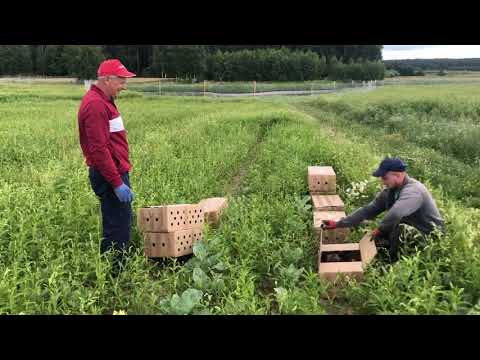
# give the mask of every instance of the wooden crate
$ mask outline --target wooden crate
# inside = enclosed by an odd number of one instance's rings
[[[313,211],[314,223],[314,230],[318,240],[323,244],[327,244],[344,243],[346,239],[350,232],[349,228],[340,228],[329,230],[325,230],[321,229],[321,227],[323,220],[331,220],[338,221],[346,216],[345,212],[341,211]]]
[[[339,195],[312,195],[313,210],[320,211],[345,211],[345,207],[343,202]]]
[[[203,236],[202,229],[200,228],[183,230],[167,233],[144,233],[144,248],[145,256],[149,258],[155,258],[178,257],[188,255],[193,253],[193,244],[197,241],[201,240]]]
[[[343,274],[346,277],[356,278],[358,280],[362,280],[364,275],[364,271],[369,263],[373,260],[377,253],[375,243],[372,239],[371,233],[365,235],[359,243],[337,244],[320,244],[319,249],[319,277],[334,282],[337,280],[338,276]]]
[[[336,193],[336,175],[333,168],[330,166],[309,166],[308,169],[308,182],[309,190],[312,195],[331,195]]]
[[[181,205],[172,205],[152,207],[139,209],[137,220],[138,227],[141,232],[171,232],[196,228],[204,225],[204,221],[203,208],[199,205],[194,205],[185,204]]]

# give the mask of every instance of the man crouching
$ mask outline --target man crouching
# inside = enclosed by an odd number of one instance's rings
[[[339,221],[327,220],[323,222],[325,229],[345,228],[357,226],[363,221],[373,219],[383,212],[387,211],[379,226],[372,233],[377,246],[386,248],[392,261],[397,261],[400,238],[400,224],[411,225],[425,235],[431,234],[437,228],[444,233],[444,221],[431,194],[422,183],[408,176],[405,163],[400,158],[384,158],[379,167],[372,175],[381,178],[385,187],[371,203]]]

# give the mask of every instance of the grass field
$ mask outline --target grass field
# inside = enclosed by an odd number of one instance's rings
[[[386,87],[367,93],[351,93],[305,97],[279,97],[256,99],[220,99],[176,97],[147,98],[136,92],[124,93],[117,102],[127,128],[133,165],[131,180],[136,196],[133,208],[170,203],[193,203],[207,197],[228,196],[230,203],[219,229],[206,229],[205,241],[195,245],[195,256],[184,264],[177,261],[155,262],[144,259],[141,236],[134,227],[133,248],[126,269],[117,280],[109,276],[110,259],[99,256],[101,222],[98,202],[90,188],[79,145],[76,117],[84,86],[66,85],[14,85],[0,85],[1,169],[0,178],[0,314],[111,314],[119,311],[134,314],[480,314],[480,213],[478,131],[480,112],[479,89],[472,85],[406,86]],[[386,154],[402,155],[410,166],[410,174],[429,185],[447,222],[447,235],[439,242],[430,242],[421,250],[406,245],[401,260],[392,266],[374,262],[367,272],[365,282],[336,287],[317,278],[317,248],[312,229],[312,215],[308,195],[306,175],[308,165],[329,164],[336,169],[338,190],[350,212],[373,198],[380,185],[369,174]],[[364,191],[351,191],[362,181],[369,181]],[[364,227],[353,232],[353,240],[360,239]],[[415,240],[414,232],[407,240]]]
[[[160,85],[159,81],[153,82],[135,83],[130,86],[130,90],[147,93],[166,95],[170,94],[197,93],[201,94],[203,92],[220,94],[229,93],[236,93],[241,94],[246,93],[280,91],[307,91],[329,89],[342,86],[338,82],[334,85],[333,81],[319,80],[317,81],[295,82],[256,82],[255,85],[253,81],[247,82],[216,82],[210,81],[206,82],[190,83],[162,82]]]

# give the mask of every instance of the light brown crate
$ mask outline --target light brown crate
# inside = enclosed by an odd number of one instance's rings
[[[370,233],[365,234],[363,238],[361,239],[359,243],[361,254],[363,267],[365,268],[374,258],[377,254],[377,248],[370,232]]]
[[[202,207],[198,204],[194,205],[190,205],[185,211],[186,219],[185,229],[196,228],[204,225],[205,220],[204,215],[204,211]]]
[[[219,223],[222,212],[228,207],[228,198],[216,197],[218,198],[211,198],[202,200],[199,205],[203,208],[205,216],[205,221],[212,225],[217,226]]]
[[[344,211],[345,207],[343,202],[339,195],[312,195],[313,210],[320,211]]]
[[[139,209],[137,220],[138,227],[141,232],[170,232],[189,229],[202,226],[204,223],[203,209],[198,205],[181,204],[183,205],[171,205],[145,208]]]
[[[321,195],[334,194],[336,193],[336,174],[331,166],[308,166],[308,182],[309,190],[312,195],[315,194]]]
[[[350,229],[346,228],[340,228],[329,230],[322,230],[321,227],[323,220],[333,220],[338,221],[342,218],[346,216],[345,212],[341,211],[313,211],[314,223],[314,230],[316,234],[319,241],[324,244],[329,244],[342,243],[346,241],[346,239],[350,232]]]
[[[363,277],[363,270],[361,262],[333,262],[331,263],[320,263],[319,268],[319,277],[334,282],[341,273],[347,277],[352,277],[362,281]]]
[[[334,282],[335,282],[340,274],[359,280],[363,280],[365,267],[370,263],[377,254],[377,250],[374,241],[371,241],[371,234],[366,234],[359,243],[337,244],[329,244],[327,245],[320,243],[319,250],[319,266],[318,271],[321,278]],[[327,252],[342,252],[345,251],[358,251],[360,255],[361,261],[345,262],[322,262],[322,253]]]
[[[144,246],[145,256],[149,258],[179,257],[192,254],[193,250],[193,246],[195,242],[201,240],[203,236],[202,228],[198,228],[196,229],[190,229],[167,233],[144,233]]]

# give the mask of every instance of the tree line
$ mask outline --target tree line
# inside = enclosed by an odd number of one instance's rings
[[[424,73],[424,71],[480,71],[480,59],[476,58],[469,59],[418,59],[396,60],[388,60],[384,61],[386,68],[396,71],[402,76],[420,75]]]
[[[381,61],[382,45],[376,45],[156,45],[0,45],[0,75],[70,76],[85,79],[95,78],[98,65],[105,58],[119,58],[128,68],[139,76],[194,78],[200,80],[245,81],[249,80],[268,81],[298,81],[328,78],[334,80],[366,80],[383,79],[385,69]]]

